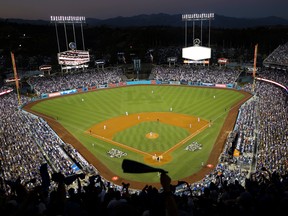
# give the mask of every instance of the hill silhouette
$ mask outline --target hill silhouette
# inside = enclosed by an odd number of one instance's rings
[[[153,26],[162,26],[179,27],[183,27],[184,23],[181,18],[182,15],[180,14],[171,15],[163,13],[157,14],[149,14],[151,15],[144,14],[128,17],[122,17],[122,16],[106,19],[86,18],[86,23],[91,26],[99,26],[122,27],[130,27]],[[263,26],[288,25],[288,20],[280,17],[272,16],[256,18],[241,18],[229,17],[221,15],[215,14],[215,17],[212,22],[211,25],[216,28],[251,28]],[[12,22],[20,24],[47,25],[51,22],[50,21],[44,20],[28,20],[15,18],[13,19],[2,19],[2,21],[8,22]],[[208,25],[208,22],[203,22],[203,26]],[[200,26],[199,22],[195,24]]]

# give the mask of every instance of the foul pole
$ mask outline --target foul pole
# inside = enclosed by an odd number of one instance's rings
[[[252,92],[254,92],[255,85],[256,71],[257,57],[258,48],[258,44],[255,45],[254,54],[254,59],[253,74],[253,81]]]
[[[19,83],[17,71],[16,66],[14,55],[15,54],[11,52],[12,66],[13,66],[14,76],[16,88],[18,100],[18,104],[20,107],[21,103],[19,89]]]

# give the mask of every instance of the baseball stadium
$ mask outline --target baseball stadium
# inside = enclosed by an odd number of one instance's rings
[[[67,216],[90,215],[140,215],[166,215],[167,203],[178,210],[179,215],[228,215],[232,213],[236,215],[270,215],[283,213],[287,205],[288,153],[288,106],[287,69],[288,43],[281,45],[265,58],[261,67],[256,67],[257,45],[255,47],[254,66],[235,67],[228,64],[228,59],[220,57],[215,65],[209,65],[209,56],[212,51],[208,48],[200,48],[198,43],[184,51],[179,47],[171,52],[171,48],[161,49],[158,54],[168,61],[163,64],[157,64],[150,59],[148,70],[141,74],[141,70],[146,66],[137,58],[127,63],[123,53],[117,55],[120,65],[105,67],[103,60],[95,62],[95,67],[89,67],[87,63],[90,59],[89,52],[84,50],[76,50],[76,43],[71,42],[68,50],[58,52],[58,58],[61,70],[54,74],[49,65],[42,65],[40,73],[18,76],[15,57],[11,51],[13,75],[0,86],[1,115],[0,124],[0,178],[1,200],[0,205],[3,215]],[[184,61],[177,59],[182,50],[185,57]],[[22,93],[28,87],[34,94]],[[62,23],[62,16],[52,18]],[[196,48],[200,55],[190,55]]]

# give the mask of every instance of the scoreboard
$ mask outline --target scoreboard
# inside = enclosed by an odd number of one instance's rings
[[[89,53],[88,51],[78,50],[69,50],[67,51],[66,51],[58,53],[58,62],[60,65],[64,65],[75,66],[83,64],[90,62],[90,58]]]

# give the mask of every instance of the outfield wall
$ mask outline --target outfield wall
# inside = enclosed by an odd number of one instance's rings
[[[199,86],[207,87],[226,88],[235,88],[234,84],[221,84],[207,83],[201,82],[181,81],[171,81],[151,80],[138,80],[136,81],[131,81],[115,83],[103,84],[101,84],[89,87],[80,87],[76,89],[73,89],[62,91],[50,93],[45,93],[41,94],[40,98],[42,99],[71,94],[90,91],[92,90],[110,88],[126,86],[139,85],[178,85]]]

